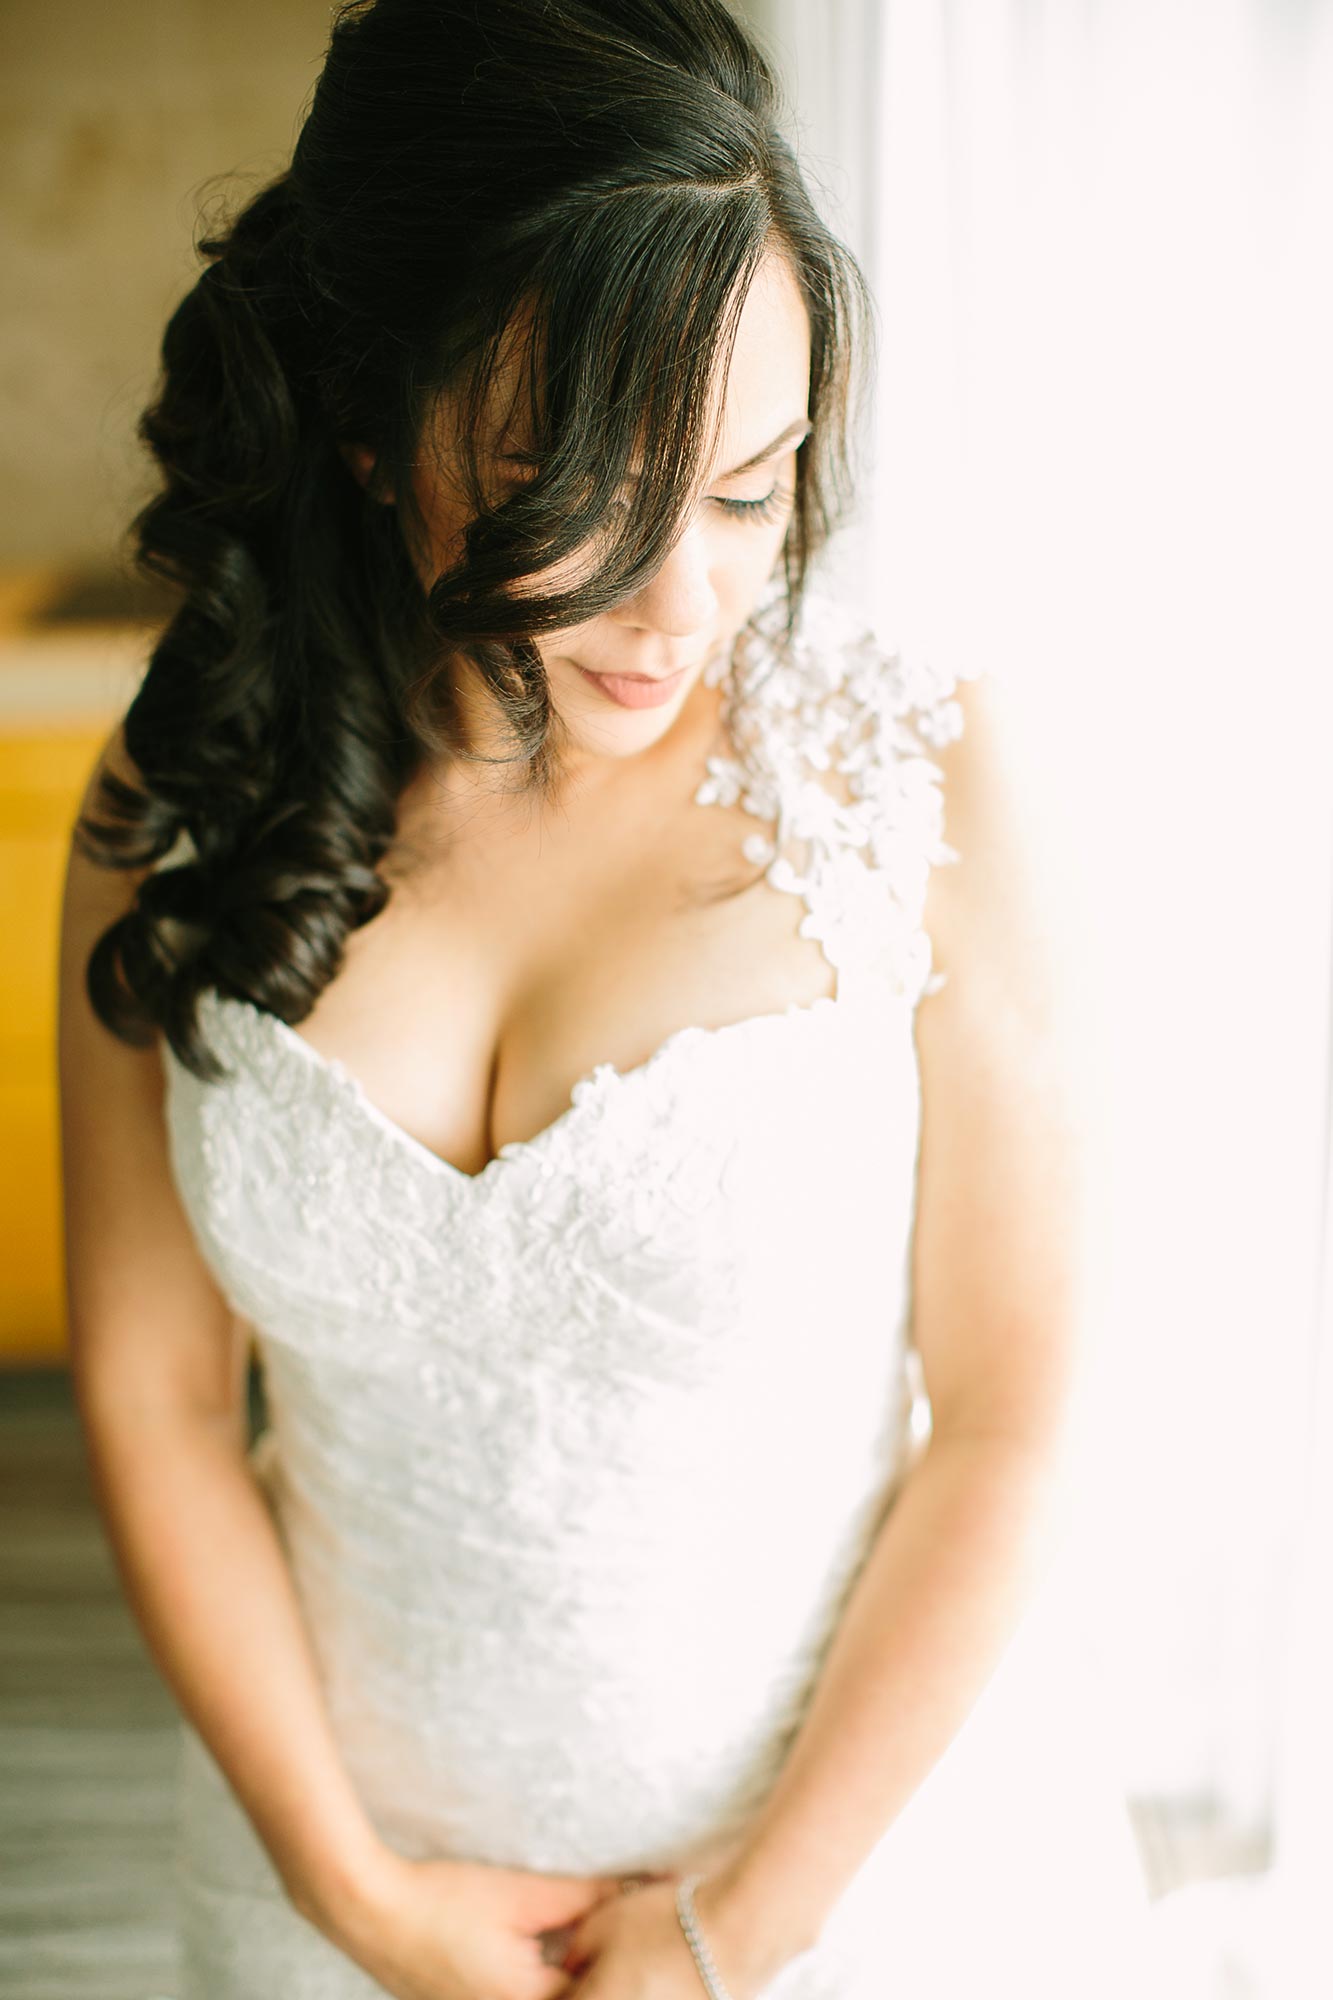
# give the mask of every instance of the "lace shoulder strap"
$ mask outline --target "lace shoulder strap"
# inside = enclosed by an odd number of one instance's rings
[[[891,648],[874,628],[820,586],[809,585],[792,640],[785,633],[785,589],[780,579],[770,584],[732,650],[705,669],[709,683],[724,686],[723,720],[734,755],[711,756],[696,801],[739,804],[769,825],[744,841],[745,858],[766,866],[773,885],[801,895],[809,906],[800,933],[817,938],[837,971],[840,997],[854,984],[883,979],[914,1002],[941,987],[947,975],[931,971],[930,941],[921,925],[930,867],[960,858],[943,837],[942,770],[928,755],[961,735],[964,714],[955,694],[958,678],[974,678],[982,669],[949,671]]]

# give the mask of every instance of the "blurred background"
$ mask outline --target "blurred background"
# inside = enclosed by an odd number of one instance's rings
[[[862,508],[827,565],[838,584],[905,650],[984,662],[1024,705],[1032,758],[1096,916],[1094,976],[1111,1024],[1112,1174],[1096,1432],[1076,1581],[1113,1698],[1108,1715],[1182,1996],[1296,2000],[1333,1991],[1326,1927],[1314,1924],[1326,1885],[1333,1750],[1330,1233],[1330,945],[1333,940],[1333,369],[1333,0],[735,0],[775,60],[789,96],[788,129],[828,215],[864,264],[878,304],[878,377],[860,449]],[[12,1776],[0,1818],[0,1991],[29,2000],[139,2000],[170,1977],[163,1927],[172,1710],[122,1605],[86,1484],[65,1369],[54,1054],[57,899],[76,797],[146,662],[158,608],[124,563],[124,529],[152,486],[133,439],[167,314],[191,280],[203,222],[283,166],[323,55],[328,1],[5,0],[0,12],[0,1498],[0,1762]]]

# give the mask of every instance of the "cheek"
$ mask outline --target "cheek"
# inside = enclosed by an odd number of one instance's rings
[[[725,568],[728,574],[744,581],[747,588],[751,579],[767,577],[786,539],[792,521],[792,511],[789,507],[775,520],[751,524],[742,523],[730,529],[726,542]]]
[[[417,573],[427,588],[441,574],[462,560],[465,550],[465,534],[468,512],[447,468],[432,467],[429,471],[421,469],[414,474],[412,492],[419,523],[403,523],[405,542]]]

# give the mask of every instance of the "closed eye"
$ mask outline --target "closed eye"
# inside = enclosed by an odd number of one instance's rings
[[[713,496],[713,504],[735,520],[746,520],[756,524],[765,523],[778,519],[794,496],[794,490],[779,483],[765,496],[757,500],[736,500]],[[518,492],[526,482],[522,480],[510,480],[507,492]],[[630,503],[625,499],[618,499],[614,504],[617,508],[627,511]]]
[[[752,501],[731,500],[715,497],[715,504],[725,512],[737,518],[746,518],[755,522],[775,520],[793,496],[792,490],[778,485],[766,496],[761,499]]]

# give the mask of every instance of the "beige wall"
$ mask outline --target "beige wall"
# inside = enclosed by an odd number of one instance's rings
[[[136,418],[151,389],[162,328],[173,304],[190,282],[198,203],[237,171],[260,182],[285,163],[322,58],[331,12],[328,0],[0,0],[0,566],[107,560],[151,474],[132,437]]]
[[[0,0],[0,568],[108,562],[114,558],[132,511],[153,488],[152,470],[134,440],[134,424],[152,388],[162,327],[196,269],[192,248],[201,202],[236,188],[236,174],[257,186],[285,163],[321,63],[332,10],[329,0]],[[731,0],[738,12],[763,32],[773,0]]]

